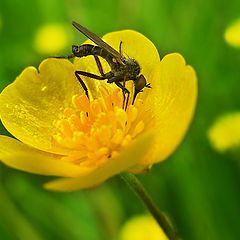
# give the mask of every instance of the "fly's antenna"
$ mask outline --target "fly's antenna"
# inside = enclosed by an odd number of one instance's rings
[[[121,56],[123,55],[122,52],[122,43],[124,42],[120,41],[119,48],[119,52]]]
[[[119,48],[119,52],[121,56],[126,55],[129,59],[130,57],[124,52],[123,54],[122,47],[123,41],[120,41]]]

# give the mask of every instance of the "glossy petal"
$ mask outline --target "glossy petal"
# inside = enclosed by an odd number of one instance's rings
[[[85,175],[92,171],[92,168],[80,167],[76,165],[60,160],[61,156],[59,155],[49,153],[38,150],[28,146],[22,143],[15,139],[6,136],[0,135],[0,161],[11,167],[24,171],[37,174],[44,175],[60,176],[69,177],[75,177]]]
[[[152,84],[151,94],[145,99],[145,106],[151,109],[156,121],[155,131],[156,137],[154,147],[151,152],[141,163],[146,164],[151,164],[166,159],[177,147],[183,138],[187,130],[192,119],[195,108],[197,95],[197,78],[194,69],[190,66],[185,64],[184,58],[179,53],[174,53],[168,55],[163,58],[154,75],[154,81]]]
[[[110,177],[128,169],[138,163],[139,159],[146,155],[150,148],[152,144],[153,136],[151,132],[150,132],[137,139],[133,144],[129,145],[126,149],[121,152],[119,156],[111,159],[105,164],[99,168],[88,175],[77,178],[60,179],[45,184],[45,188],[49,190],[62,191],[72,191],[94,187],[100,184]]]
[[[147,38],[141,34],[135,31],[129,30],[119,31],[110,33],[103,36],[103,40],[118,51],[121,40],[122,42],[122,52],[125,57],[135,58],[139,64],[141,68],[141,74],[144,75],[148,82],[152,81],[155,70],[160,61],[160,58],[157,50],[153,43]],[[89,56],[84,58],[75,58],[74,63],[78,69],[100,75],[96,64],[93,56]],[[98,97],[99,93],[98,89],[99,85],[109,88],[110,87],[117,87],[113,84],[110,84],[105,81],[100,81],[88,78],[84,78],[90,88],[94,98]],[[100,58],[103,66],[104,73],[111,71],[106,61]],[[142,97],[149,93],[149,89],[145,89],[144,93],[138,95]],[[132,81],[129,81],[127,86],[130,91],[132,88]],[[88,40],[84,43],[93,43]]]
[[[39,69],[40,73],[33,67],[27,67],[14,82],[4,89],[0,96],[0,117],[7,130],[19,140],[29,145],[45,151],[61,153],[62,152],[52,147],[52,136],[55,132],[55,128],[53,126],[53,120],[60,118],[64,108],[71,105],[72,97],[75,94],[81,94],[83,91],[80,86],[74,75],[74,67],[72,63],[66,60],[52,59],[47,59],[41,63]]]

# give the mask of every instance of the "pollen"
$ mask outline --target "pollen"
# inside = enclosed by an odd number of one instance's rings
[[[85,94],[83,95],[74,95],[72,98],[72,102],[71,107],[64,109],[62,118],[54,121],[52,125],[57,129],[57,133],[53,137],[54,141],[63,148],[70,150],[70,154],[62,159],[65,161],[69,161],[79,165],[88,166],[98,166],[106,162],[109,158],[117,156],[121,150],[130,144],[141,134],[145,131],[146,123],[142,117],[141,118],[143,109],[141,102],[136,101],[134,105],[129,105],[127,110],[122,109],[122,105],[123,99],[122,92],[118,89],[113,90],[111,93],[101,88],[101,98],[90,101]]]

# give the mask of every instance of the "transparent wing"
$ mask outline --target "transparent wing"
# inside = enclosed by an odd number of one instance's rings
[[[123,62],[120,60],[121,56],[121,54],[109,45],[96,35],[84,27],[77,23],[73,21],[72,24],[75,28],[76,28],[91,40],[96,44],[108,52],[112,57],[116,58],[117,61],[121,63]]]

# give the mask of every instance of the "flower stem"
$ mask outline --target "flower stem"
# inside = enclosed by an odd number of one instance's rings
[[[146,207],[156,220],[165,233],[167,237],[171,240],[176,240],[178,239],[175,232],[164,215],[158,208],[139,180],[138,180],[136,176],[132,174],[127,172],[124,172],[119,175],[130,188],[140,199],[144,204]]]

